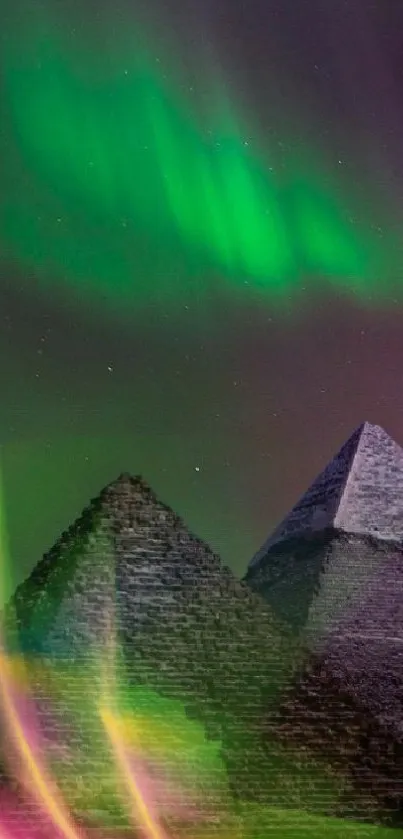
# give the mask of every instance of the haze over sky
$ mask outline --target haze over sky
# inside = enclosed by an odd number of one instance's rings
[[[362,419],[380,424],[403,444],[403,255],[401,231],[403,220],[403,11],[394,0],[310,0],[248,0],[146,2],[74,0],[1,2],[0,165],[0,377],[2,389],[0,424],[6,505],[15,578],[18,583],[94,495],[121,472],[142,473],[156,491],[240,576],[257,547]]]

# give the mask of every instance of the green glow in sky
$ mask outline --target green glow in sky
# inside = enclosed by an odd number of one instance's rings
[[[302,277],[324,277],[362,294],[376,278],[382,261],[379,245],[349,219],[339,190],[333,189],[311,156],[304,155],[285,165],[268,160],[272,149],[251,139],[218,78],[214,109],[201,90],[194,90],[158,57],[158,51],[146,48],[144,39],[133,37],[132,44],[115,33],[107,49],[88,33],[85,45],[46,16],[7,39],[3,57],[6,100],[4,152],[7,162],[3,187],[4,200],[0,228],[3,251],[48,283],[67,283],[81,296],[102,298],[119,306],[156,299],[176,302],[188,294],[201,296],[218,276],[223,287],[249,287],[279,299],[303,284]]]

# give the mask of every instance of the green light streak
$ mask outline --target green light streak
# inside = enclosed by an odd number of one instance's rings
[[[175,303],[185,295],[202,294],[217,274],[223,286],[250,286],[279,300],[297,288],[304,275],[329,279],[364,295],[369,281],[373,285],[384,256],[371,239],[351,227],[345,217],[342,198],[322,188],[319,167],[298,162],[286,184],[247,140],[226,94],[221,92],[211,120],[193,92],[184,92],[172,76],[165,78],[163,66],[138,38],[129,50],[118,37],[113,49],[102,53],[95,36],[86,51],[62,34],[61,29],[47,16],[7,40],[3,58],[7,106],[8,171],[4,178],[3,213],[0,222],[0,239],[5,253],[35,271],[46,283],[65,282],[85,297],[102,297],[118,306],[158,299]]]

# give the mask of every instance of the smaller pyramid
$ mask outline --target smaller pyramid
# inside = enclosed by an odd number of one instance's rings
[[[249,569],[255,567],[268,553],[272,547],[278,543],[320,532],[332,528],[352,534],[362,534],[390,542],[400,542],[403,538],[403,450],[381,427],[364,422],[355,431],[255,555],[249,564]]]

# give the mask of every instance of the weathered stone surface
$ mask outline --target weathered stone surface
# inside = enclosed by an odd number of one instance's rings
[[[272,699],[287,675],[291,651],[290,635],[280,621],[274,618],[265,603],[231,573],[202,541],[190,533],[177,515],[157,499],[143,480],[123,475],[102,492],[18,589],[6,612],[10,643],[20,646],[29,658],[58,665],[63,671],[63,681],[49,689],[49,681],[40,670],[34,678],[33,689],[47,746],[48,758],[61,780],[68,775],[69,803],[75,813],[80,813],[80,801],[92,802],[92,809],[113,808],[115,824],[123,817],[116,799],[110,756],[95,708],[101,686],[98,655],[105,660],[114,627],[121,652],[122,677],[132,684],[144,682],[185,704],[188,713],[201,719],[209,735],[221,738],[234,790],[259,798],[277,800],[281,780],[273,770],[269,779],[267,771],[274,768],[259,745],[256,727],[268,700]]]
[[[308,647],[318,650],[326,638],[349,613],[360,603],[363,593],[374,579],[379,579],[385,562],[400,550],[399,546],[369,536],[350,534],[329,528],[324,532],[274,545],[265,559],[247,573],[245,580],[253,590],[260,594],[274,612],[302,637]]]
[[[379,427],[364,423],[354,433],[304,496],[252,560],[244,579],[249,586],[263,597],[277,615],[292,627],[312,649],[316,649],[346,614],[352,612],[372,580],[379,580],[385,562],[403,549],[403,450]],[[320,518],[318,511],[326,509],[326,516]],[[379,624],[378,633],[383,633]]]
[[[403,823],[403,451],[380,428],[364,423],[353,435],[299,503],[251,562],[245,580],[293,630],[302,642],[301,665],[287,701],[283,701],[280,726],[269,727],[272,737],[274,729],[289,745],[298,745],[304,753],[315,754],[351,780],[355,792],[350,796],[353,806]]]
[[[352,652],[347,643],[336,651],[330,648],[318,655],[309,657],[292,687],[285,693],[280,711],[266,717],[266,730],[271,742],[274,736],[298,754],[315,756],[327,768],[331,765],[335,772],[351,781],[352,789],[348,788],[339,805],[339,814],[365,820],[379,821],[401,827],[403,823],[403,735],[401,723],[402,668],[391,665],[388,657],[382,665],[375,666],[362,648]],[[364,683],[360,685],[365,659],[370,668]],[[357,659],[361,662],[354,671]]]
[[[277,543],[323,531],[330,527],[350,533],[369,535],[386,540],[400,542],[403,538],[403,451],[381,427],[364,422],[352,435],[303,496],[251,560],[248,568],[253,569],[265,558],[272,547]]]

